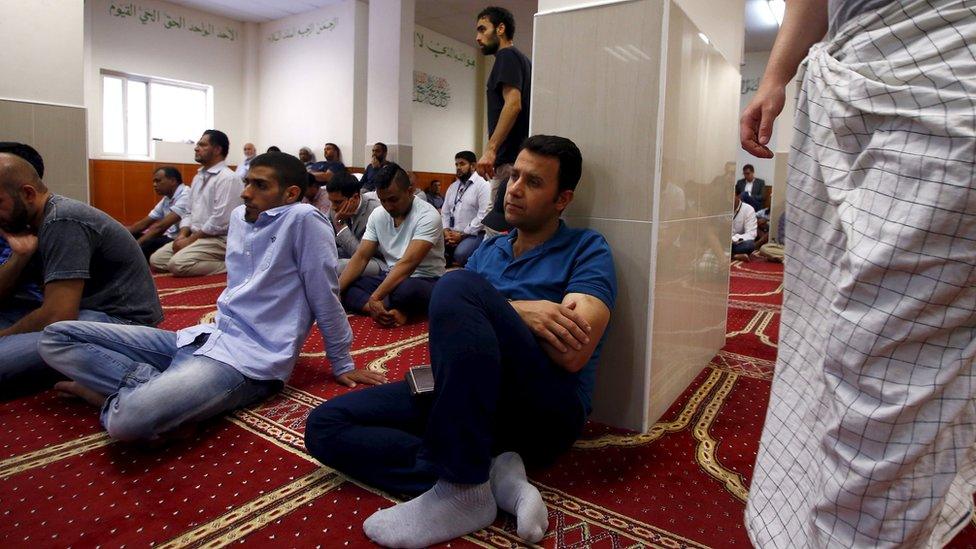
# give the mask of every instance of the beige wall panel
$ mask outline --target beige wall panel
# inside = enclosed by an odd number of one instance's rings
[[[682,8],[722,54],[732,66],[738,68],[741,63],[744,48],[745,0],[676,0],[677,5]]]
[[[88,172],[86,114],[85,109],[81,108],[46,105],[34,105],[34,139],[32,144],[41,153],[45,160],[45,182],[52,191],[88,203]]]
[[[729,251],[724,243],[728,239],[731,221],[725,215],[706,218],[690,219],[661,223],[658,234],[658,252],[656,264],[656,282],[653,293],[654,319],[652,335],[650,386],[647,415],[649,424],[656,422],[672,403],[724,345],[726,329],[726,307],[728,295]]]
[[[730,213],[732,208],[732,188],[735,178],[737,111],[740,88],[740,73],[711,45],[705,43],[699,36],[700,30],[681,9],[672,6],[668,31],[667,90],[665,96],[660,220],[669,221]]]
[[[21,102],[4,100],[0,100],[0,140],[24,142],[29,142],[33,140],[33,104]]]
[[[658,0],[640,0],[596,8],[544,15],[536,17],[532,117],[532,133],[550,133],[572,138],[580,148],[584,159],[584,177],[568,215],[642,221],[651,221],[660,79],[660,32],[664,4]]]
[[[613,251],[618,288],[618,293],[609,332],[602,348],[595,389],[593,418],[612,425],[637,430],[643,429],[645,375],[646,369],[648,310],[648,278],[650,269],[651,239],[651,223],[571,217],[566,220],[569,226],[591,228],[603,234]]]
[[[775,186],[771,195],[770,218],[771,225],[770,230],[770,236],[780,242],[782,242],[782,238],[778,232],[778,221],[781,214],[785,213],[789,156],[790,152],[776,152],[774,158],[775,174],[776,180],[782,183]]]

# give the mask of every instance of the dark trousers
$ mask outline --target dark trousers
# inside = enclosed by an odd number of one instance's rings
[[[148,263],[148,261],[150,256],[157,250],[163,246],[173,241],[174,240],[166,236],[159,236],[147,240],[139,245]],[[132,233],[134,238],[138,240],[141,236],[141,234]]]
[[[731,252],[733,255],[740,254],[748,254],[752,253],[755,249],[755,240],[745,240],[740,242],[734,243],[732,245]]]
[[[440,278],[416,277],[410,277],[401,282],[384,300],[384,306],[388,309],[395,309],[404,313],[409,316],[426,316],[434,286]],[[342,301],[346,308],[357,313],[361,313],[371,294],[378,288],[385,278],[385,274],[378,276],[362,276],[351,285],[346,291]]]
[[[444,276],[434,290],[430,306],[430,350],[436,386],[433,395],[412,397],[405,381],[354,391],[331,400],[313,410],[308,420],[305,438],[308,451],[323,463],[371,485],[393,493],[414,494],[428,490],[439,478],[458,483],[479,483],[487,481],[492,457],[506,451],[518,451],[529,464],[546,464],[573,445],[582,428],[586,414],[577,393],[576,376],[551,363],[533,334],[504,297],[480,275],[459,269]]]

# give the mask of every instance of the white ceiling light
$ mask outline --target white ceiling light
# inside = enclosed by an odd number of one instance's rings
[[[699,32],[698,35],[701,40],[707,45],[711,43],[710,42],[707,36],[703,33]]]
[[[784,0],[766,0],[769,10],[779,26],[783,21],[785,10],[785,4]]]

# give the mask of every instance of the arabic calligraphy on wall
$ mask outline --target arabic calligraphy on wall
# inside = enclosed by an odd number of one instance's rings
[[[112,3],[109,7],[109,14],[120,19],[131,19],[145,25],[159,25],[168,30],[181,30],[197,34],[204,37],[211,36],[218,39],[227,40],[232,42],[238,40],[240,34],[238,30],[226,25],[222,26],[200,21],[189,21],[183,16],[174,16],[164,11],[156,9],[148,9],[133,3],[121,4]]]
[[[749,93],[757,91],[759,87],[760,82],[760,78],[747,78],[742,79],[741,86],[741,95],[745,95]]]
[[[270,42],[277,42],[293,38],[307,38],[314,35],[318,35],[328,31],[332,31],[337,27],[338,21],[337,16],[330,19],[314,23],[309,23],[303,26],[284,29],[280,29],[271,33],[266,39]]]
[[[475,67],[475,59],[463,52],[457,51],[454,47],[427,39],[423,32],[415,32],[415,44],[418,48],[429,51],[437,58],[443,56],[461,63],[466,67]]]
[[[414,71],[414,96],[413,101],[429,105],[440,108],[446,108],[451,100],[451,95],[450,86],[446,78],[436,76],[418,71]]]

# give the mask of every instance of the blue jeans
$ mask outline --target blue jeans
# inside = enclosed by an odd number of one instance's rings
[[[484,240],[484,234],[480,233],[477,235],[467,235],[461,240],[455,248],[445,250],[449,256],[448,264],[452,262],[460,267],[464,267],[470,257],[478,248]]]
[[[577,377],[552,363],[529,328],[503,296],[480,275],[462,269],[446,274],[435,287],[430,305],[430,352],[435,381],[435,394],[413,398],[405,381],[358,390],[336,397],[313,410],[307,421],[305,440],[308,451],[325,464],[373,486],[395,493],[416,494],[427,490],[440,478],[459,483],[480,483],[488,480],[491,457],[509,450],[519,452],[528,464],[546,464],[571,447],[581,430],[587,414],[577,392]]]
[[[175,332],[140,326],[127,326],[72,321],[56,323],[46,328],[39,344],[40,354],[50,366],[80,384],[108,397],[101,411],[101,421],[109,435],[118,440],[147,440],[156,438],[186,423],[198,422],[263,399],[280,389],[282,382],[253,380],[242,375],[232,366],[205,356],[196,356],[192,353],[206,341],[206,336],[201,336],[191,345],[177,348]]]
[[[732,244],[731,252],[733,255],[740,254],[751,254],[755,249],[755,240],[745,240],[740,242]]]
[[[47,369],[44,361],[38,351],[38,345],[42,332],[38,331],[11,335],[0,337],[0,385],[42,373]],[[17,302],[19,303],[6,303],[0,313],[0,329],[7,329],[41,305],[39,303]],[[78,316],[79,320],[101,323],[124,324],[123,320],[113,317],[103,312],[83,309],[79,311]]]

